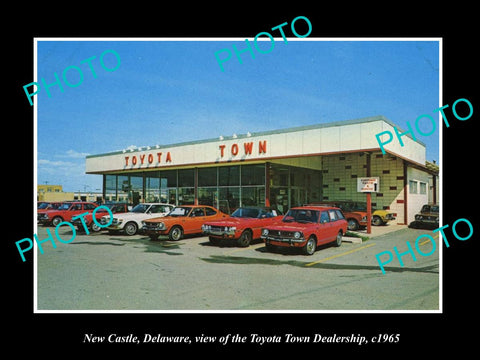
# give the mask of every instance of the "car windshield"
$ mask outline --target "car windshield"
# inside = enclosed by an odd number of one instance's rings
[[[439,206],[437,205],[424,205],[421,210],[422,213],[438,213],[439,211]]]
[[[170,216],[175,216],[179,217],[183,216],[187,216],[191,209],[190,207],[176,207],[167,215]]]
[[[139,213],[146,213],[149,208],[150,208],[150,204],[137,204],[132,210],[132,212]]]
[[[253,208],[238,208],[232,213],[231,217],[244,218],[257,218],[261,216],[261,209]]]
[[[45,208],[49,207],[50,204],[48,203],[43,203],[39,205],[38,208],[39,209],[47,209]]]
[[[317,223],[318,221],[319,211],[306,209],[290,209],[284,217],[282,221],[285,222],[289,222],[310,223]]]

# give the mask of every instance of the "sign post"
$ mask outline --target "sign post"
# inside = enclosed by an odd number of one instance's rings
[[[371,206],[371,192],[379,192],[379,177],[369,177],[367,178],[357,178],[357,191],[366,193],[367,205],[367,234],[371,234],[371,221],[372,217]]]

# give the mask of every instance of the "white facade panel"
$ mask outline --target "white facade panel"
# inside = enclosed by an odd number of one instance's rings
[[[209,164],[274,159],[289,157],[348,152],[377,149],[379,148],[375,135],[382,131],[390,131],[395,138],[385,146],[386,150],[409,161],[424,165],[426,153],[424,145],[406,136],[401,137],[405,146],[400,145],[393,128],[383,117],[375,117],[352,121],[340,122],[282,130],[275,132],[256,133],[251,136],[240,135],[236,138],[216,139],[152,148],[139,151],[129,151],[90,156],[86,157],[86,173],[99,173],[116,171],[188,166],[196,165],[200,166]]]
[[[407,192],[408,200],[407,204],[408,206],[407,210],[408,214],[408,223],[413,222],[415,214],[419,213],[423,205],[428,203],[429,183],[429,178],[428,173],[411,167],[409,167],[407,171]]]
[[[343,150],[347,151],[351,151],[363,148],[361,147],[361,124],[355,124],[353,125],[349,125],[341,127],[340,126],[339,141],[340,145]]]
[[[341,148],[340,143],[340,127],[331,127],[322,129],[320,138],[321,144],[321,153],[339,152]]]

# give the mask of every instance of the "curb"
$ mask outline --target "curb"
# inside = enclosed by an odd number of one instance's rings
[[[342,242],[356,243],[360,243],[360,244],[362,243],[362,239],[358,237],[349,237],[343,236],[342,238]]]

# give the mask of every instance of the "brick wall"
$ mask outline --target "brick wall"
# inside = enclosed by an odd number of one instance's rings
[[[332,155],[322,157],[323,189],[323,200],[349,200],[366,202],[366,194],[357,192],[357,177],[366,177],[366,154],[353,153],[352,154]],[[399,223],[403,223],[404,212],[403,209],[403,161],[395,157],[371,154],[371,177],[380,177],[380,192],[372,194],[372,206],[378,209],[386,209],[397,213],[397,218]]]

